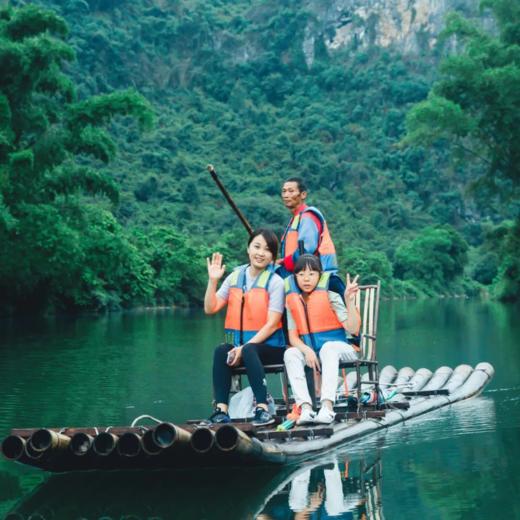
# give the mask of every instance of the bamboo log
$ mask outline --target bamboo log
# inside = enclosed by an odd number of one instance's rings
[[[443,388],[447,389],[451,393],[465,382],[473,371],[472,367],[464,364],[456,367],[453,372],[451,377]]]
[[[153,435],[154,435],[154,430],[147,430],[142,437],[142,448],[144,452],[148,455],[155,455],[159,454],[163,449],[155,443]]]
[[[153,435],[153,439],[156,445],[164,449],[172,447],[174,445],[189,444],[191,437],[191,433],[171,423],[164,422],[158,425],[155,429]]]
[[[4,439],[1,445],[1,450],[4,457],[10,460],[19,460],[23,456],[25,452],[26,440],[21,437],[17,435],[10,435]]]
[[[37,452],[44,452],[50,450],[60,451],[66,449],[70,443],[70,437],[48,429],[39,429],[29,438],[29,443],[32,449]]]
[[[203,454],[209,452],[215,444],[215,433],[208,428],[202,427],[194,431],[191,437],[190,443],[193,450],[197,453]]]
[[[69,447],[73,454],[77,456],[83,456],[87,454],[91,450],[94,440],[92,436],[82,432],[75,433],[71,439]]]
[[[422,391],[433,390],[437,390],[443,387],[449,379],[453,373],[453,369],[449,367],[445,366],[440,366],[434,373],[432,377],[425,386],[421,389]]]
[[[119,439],[117,446],[117,451],[121,456],[130,458],[138,456],[142,449],[142,443],[141,436],[136,433],[130,432],[125,432]]]
[[[397,370],[392,365],[386,365],[381,371],[379,377],[379,385],[383,388],[390,384],[394,381],[397,376]]]
[[[93,450],[96,454],[101,456],[106,457],[113,453],[116,448],[119,438],[118,436],[112,433],[108,432],[103,432],[95,437],[93,444]]]
[[[232,425],[224,425],[215,433],[215,443],[218,449],[223,452],[235,452],[244,455],[260,456],[262,453],[262,445],[258,440],[252,439],[243,432]]]

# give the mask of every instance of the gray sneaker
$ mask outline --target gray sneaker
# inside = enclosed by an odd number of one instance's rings
[[[261,407],[257,407],[255,410],[255,414],[252,423],[253,426],[264,426],[275,423],[275,418],[268,412]]]
[[[219,407],[217,407],[212,415],[209,417],[208,422],[211,423],[230,423],[231,419],[227,412],[223,412]]]

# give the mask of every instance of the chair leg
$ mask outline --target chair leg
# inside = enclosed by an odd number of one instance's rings
[[[379,375],[378,366],[377,364],[375,365],[371,365],[372,374],[371,377],[373,381],[376,381],[375,385],[375,389],[377,397],[377,400],[376,407],[379,408],[379,398],[381,395],[381,390],[379,384]]]
[[[282,382],[282,392],[286,407],[286,413],[287,415],[290,411],[289,406],[290,406],[289,397],[289,382],[287,372],[285,367],[283,371],[280,375]]]
[[[232,374],[230,393],[234,394],[237,393],[242,390],[242,379],[241,375],[237,374],[233,375]]]
[[[357,410],[358,414],[360,412],[361,404],[361,387],[362,389],[361,380],[361,376],[360,365],[356,363],[356,368],[357,388]]]
[[[314,370],[306,366],[305,369],[305,373],[310,396],[312,401],[312,405],[315,410],[316,408],[316,393],[314,379]]]

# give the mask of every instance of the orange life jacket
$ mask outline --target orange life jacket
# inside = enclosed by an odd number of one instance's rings
[[[298,250],[299,230],[303,215],[307,212],[313,213],[320,221],[322,225],[322,231],[318,241],[318,247],[317,251],[308,251],[312,254],[318,254],[324,271],[330,271],[335,272],[338,268],[336,253],[335,248],[330,235],[327,224],[323,215],[316,207],[307,207],[293,218],[282,237],[281,244],[281,250],[282,258],[293,255]]]
[[[303,298],[302,293],[298,286],[294,274],[285,279],[286,306],[290,311],[296,325],[298,333],[304,343],[318,352],[326,341],[342,341],[347,342],[347,334],[331,305],[328,295],[328,289],[331,273],[323,272],[316,287],[308,297],[307,302]]]
[[[246,270],[248,266],[246,265],[238,268],[231,274],[228,304],[225,322],[225,329],[227,340],[235,346],[245,345],[266,323],[268,318],[269,296],[268,289],[269,283],[274,273],[265,269],[256,279],[250,289],[246,291]],[[282,328],[281,319],[278,328],[272,335],[262,342],[274,347],[284,347],[285,343]]]

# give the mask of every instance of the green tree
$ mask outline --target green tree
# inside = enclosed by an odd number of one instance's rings
[[[487,33],[458,14],[448,16],[444,37],[455,36],[464,46],[464,52],[447,57],[440,66],[442,79],[434,85],[427,99],[414,107],[407,115],[407,135],[404,142],[425,145],[446,137],[454,146],[485,165],[485,180],[499,187],[513,185],[517,188],[520,181],[520,80],[520,7],[518,2],[507,0],[485,0],[481,2],[481,8],[490,7],[499,25],[499,34],[495,36]]]
[[[395,254],[394,270],[398,278],[419,283],[427,293],[444,292],[449,289],[449,283],[462,275],[467,261],[468,245],[457,231],[449,226],[426,228],[414,239],[399,246]]]
[[[118,92],[79,100],[72,82],[63,72],[64,64],[74,58],[73,50],[63,41],[68,31],[64,20],[51,12],[29,5],[18,10],[4,9],[0,11],[0,188],[0,305],[16,307],[76,306],[103,307],[148,298],[152,288],[152,274],[102,200],[107,198],[113,203],[118,200],[118,187],[101,165],[109,162],[115,154],[115,143],[105,128],[116,115],[130,115],[137,119],[142,129],[150,125],[153,114],[146,100],[134,91]]]
[[[352,275],[360,275],[359,284],[373,284],[381,280],[383,288],[387,288],[391,284],[392,274],[392,265],[384,253],[375,251],[367,251],[360,248],[350,248],[346,247],[341,255],[343,271],[348,272]]]
[[[403,142],[407,144],[433,145],[440,140],[449,141],[459,155],[477,162],[479,167],[472,183],[473,190],[487,194],[479,199],[489,201],[497,194],[510,202],[518,198],[520,177],[520,69],[520,2],[507,0],[482,0],[481,9],[490,8],[498,24],[498,34],[490,34],[455,13],[448,18],[444,34],[445,38],[452,36],[465,46],[463,52],[449,57],[442,63],[440,69],[442,77],[433,87],[426,101],[419,103],[408,113],[406,121],[407,134]],[[502,256],[497,283],[496,294],[505,299],[520,298],[520,287],[518,280],[520,265],[518,236],[520,232],[520,217],[516,210],[516,222],[505,239],[503,246],[507,253]],[[479,279],[488,281],[497,269],[492,255],[488,254],[478,262],[475,276]]]

